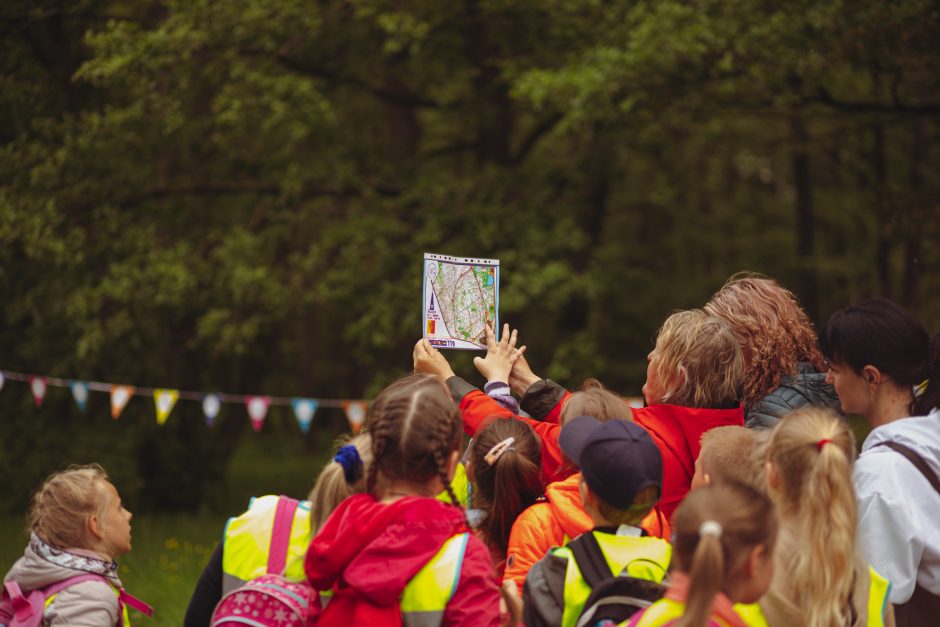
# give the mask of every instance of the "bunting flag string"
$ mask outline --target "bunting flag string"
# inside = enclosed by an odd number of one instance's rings
[[[90,392],[109,393],[112,419],[117,420],[133,396],[145,396],[153,399],[158,424],[165,425],[178,400],[200,402],[208,426],[212,426],[221,409],[223,403],[242,405],[246,408],[254,430],[261,431],[270,406],[290,406],[302,433],[307,433],[318,409],[322,407],[343,408],[353,432],[358,434],[365,420],[369,402],[363,399],[325,399],[232,394],[219,392],[206,393],[174,389],[141,387],[116,383],[68,379],[0,370],[0,391],[7,381],[16,381],[28,384],[37,408],[41,408],[49,387],[67,388],[81,411],[86,410]]]

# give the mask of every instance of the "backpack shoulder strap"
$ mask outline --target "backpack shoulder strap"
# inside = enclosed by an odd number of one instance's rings
[[[876,446],[884,446],[890,448],[900,454],[913,464],[921,473],[938,493],[940,493],[940,480],[920,455],[910,448],[902,444],[888,441],[880,443]]]
[[[294,516],[299,504],[297,500],[282,495],[279,497],[274,519],[268,557],[267,572],[271,574],[283,574],[285,569],[290,540],[291,531],[294,520]]]
[[[613,574],[592,531],[588,531],[577,537],[568,544],[577,565],[586,582],[592,589],[605,580],[611,578]]]
[[[88,573],[67,578],[43,588],[42,592],[45,598],[47,598],[71,586],[88,581],[98,581],[113,586],[109,580],[104,576],[91,573]]]

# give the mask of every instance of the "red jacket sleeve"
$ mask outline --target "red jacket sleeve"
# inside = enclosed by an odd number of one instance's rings
[[[469,538],[461,569],[459,581],[456,591],[445,609],[443,624],[454,627],[487,626],[498,626],[500,622],[500,594],[492,561],[488,549],[478,538],[471,534]]]
[[[473,390],[465,395],[459,402],[459,407],[464,424],[465,432],[472,437],[480,429],[493,417],[515,418],[530,425],[542,443],[541,457],[542,479],[545,484],[564,479],[576,472],[575,468],[567,463],[558,444],[558,437],[561,428],[559,424],[540,421],[515,415],[480,390]]]

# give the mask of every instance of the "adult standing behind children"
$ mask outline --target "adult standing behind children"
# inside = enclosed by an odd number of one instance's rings
[[[397,380],[374,401],[367,427],[372,437],[373,462],[367,475],[367,493],[350,496],[334,512],[311,543],[304,567],[315,590],[333,590],[332,598],[315,623],[320,627],[360,625],[499,625],[500,595],[488,549],[469,529],[462,508],[433,498],[444,489],[457,502],[449,485],[457,465],[461,440],[461,419],[448,392],[438,377],[416,374]]]
[[[825,380],[825,362],[819,349],[813,325],[793,294],[772,279],[750,274],[739,274],[731,277],[712,297],[704,307],[705,311],[726,321],[730,324],[740,344],[744,361],[744,377],[741,390],[741,400],[744,404],[746,425],[752,428],[771,428],[788,412],[806,405],[822,407],[838,407],[838,402],[833,389]]]
[[[935,625],[940,612],[940,477],[940,334],[930,337],[922,324],[890,300],[869,300],[833,313],[821,335],[821,348],[830,362],[829,377],[839,395],[844,412],[864,415],[873,429],[866,438],[855,466],[854,480],[859,506],[859,544],[863,554],[892,584],[891,596],[899,626]]]
[[[855,454],[855,440],[847,423],[829,410],[807,407],[788,414],[771,433],[767,451],[767,478],[769,495],[776,505],[780,518],[780,532],[774,557],[778,573],[760,604],[768,623],[776,627],[883,626],[894,626],[894,611],[888,600],[889,582],[861,559],[856,549],[857,505],[852,483],[852,464]]]

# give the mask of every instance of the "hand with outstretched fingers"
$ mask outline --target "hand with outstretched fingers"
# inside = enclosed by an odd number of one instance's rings
[[[455,375],[449,363],[440,351],[433,347],[426,338],[423,338],[416,343],[413,353],[413,368],[415,373],[425,373],[434,375],[440,377],[444,382]]]
[[[517,397],[521,398],[533,383],[538,382],[541,378],[533,372],[524,356],[520,354],[513,363],[508,382],[512,391]]]
[[[504,325],[501,339],[497,342],[492,328],[487,324],[485,328],[485,333],[487,348],[486,358],[474,357],[474,364],[478,371],[489,381],[500,381],[508,384],[513,364],[521,357],[525,350],[525,346],[516,349],[518,330],[510,330],[509,324]]]

